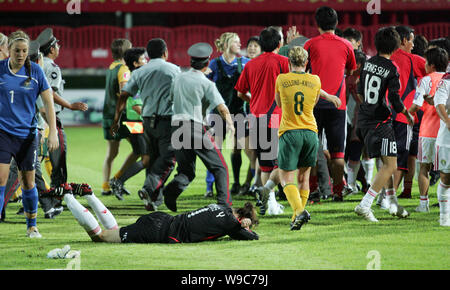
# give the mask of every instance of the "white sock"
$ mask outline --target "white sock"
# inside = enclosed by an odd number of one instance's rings
[[[378,196],[378,200],[377,200],[380,204],[384,198],[385,200],[386,195],[385,188],[383,188]]]
[[[360,205],[364,207],[369,208],[371,207],[373,202],[375,198],[375,197],[380,193],[373,190],[371,186],[361,201]]]
[[[361,162],[361,166],[362,165],[365,172],[365,176],[366,180],[369,184],[371,184],[374,170],[375,162],[375,160],[374,159],[370,159],[366,160],[364,158]]]
[[[450,215],[450,205],[449,201],[450,193],[450,185],[447,185],[443,184],[440,180],[437,190],[437,196],[439,204],[441,217],[444,217]]]
[[[278,185],[276,184],[272,181],[273,180],[268,179],[268,180],[264,186],[265,187],[271,190],[272,190]]]
[[[97,197],[93,194],[89,195],[85,195],[86,200],[87,200],[90,207],[92,208],[100,222],[105,228],[109,230],[118,228],[117,222],[112,214]]]
[[[420,206],[423,207],[428,207],[429,203],[428,195],[420,195]]]
[[[99,235],[102,231],[97,221],[93,215],[83,206],[76,200],[72,194],[64,194],[64,201],[66,202],[67,206],[80,225],[84,228],[89,235],[91,237]]]
[[[356,163],[348,161],[347,164],[347,182],[349,186],[353,189],[356,189],[356,182],[357,176],[361,163],[362,162],[358,162]]]
[[[390,205],[391,204],[398,204],[398,202],[397,198],[395,194],[396,193],[394,189],[393,188],[390,188],[386,189],[386,197]]]
[[[418,181],[418,177],[420,173],[420,163],[418,159],[416,159],[415,164],[415,170],[414,179]]]

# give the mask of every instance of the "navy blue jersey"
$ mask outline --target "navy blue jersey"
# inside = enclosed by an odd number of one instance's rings
[[[220,56],[217,58],[212,59],[209,65],[209,67],[212,71],[207,77],[213,81],[216,82],[220,79],[221,75],[217,61],[220,61],[225,73],[228,77],[232,77],[236,72],[238,69],[238,57],[235,58],[231,63],[227,63],[224,59],[223,56]],[[250,59],[246,57],[240,57],[242,65],[242,69],[243,69],[245,65]]]
[[[37,64],[31,61],[31,81],[28,82],[28,76],[24,65],[17,73],[13,73],[9,66],[9,58],[0,62],[0,129],[12,135],[22,138],[26,138],[32,134],[36,134],[37,121],[36,116],[36,101],[40,93],[50,88],[42,68]]]

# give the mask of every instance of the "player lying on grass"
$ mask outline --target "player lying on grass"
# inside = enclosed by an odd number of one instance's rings
[[[94,242],[125,243],[188,243],[212,240],[227,235],[236,240],[256,240],[260,237],[249,228],[259,223],[256,215],[256,211],[251,203],[247,202],[242,208],[232,209],[214,203],[199,209],[174,216],[166,213],[157,211],[140,217],[134,224],[122,227],[118,227],[116,220],[111,213],[95,195],[88,184],[74,185],[73,190],[70,185],[66,185],[63,192],[59,193],[59,198],[63,198],[72,214]],[[74,194],[84,196],[100,222],[106,230],[102,230],[94,216],[82,205],[75,199]]]

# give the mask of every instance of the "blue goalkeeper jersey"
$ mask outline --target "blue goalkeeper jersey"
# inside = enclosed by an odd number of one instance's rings
[[[36,114],[36,101],[40,93],[50,88],[42,68],[37,64],[31,61],[31,81],[28,81],[28,76],[24,65],[16,74],[12,72],[9,66],[9,58],[0,62],[0,129],[12,135],[22,138],[26,138],[32,134],[36,134],[37,121]]]

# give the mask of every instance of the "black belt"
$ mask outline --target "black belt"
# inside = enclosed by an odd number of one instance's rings
[[[172,118],[172,116],[156,116],[156,119],[161,120],[171,120]]]
[[[166,116],[168,115],[165,116],[157,115],[153,115],[151,116],[147,116],[143,118],[153,118],[157,120],[171,120],[172,116],[170,115]]]
[[[144,120],[149,123],[148,124],[149,128],[155,129],[154,128],[156,127],[156,123],[160,121],[171,121],[171,116],[163,116],[153,115],[149,117],[144,117]]]

